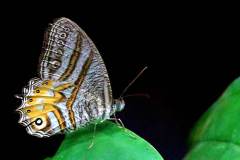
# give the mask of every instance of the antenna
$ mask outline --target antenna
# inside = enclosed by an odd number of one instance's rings
[[[120,95],[120,100],[126,92],[133,83],[139,78],[148,67],[146,67],[148,66],[144,67],[132,81],[127,85]]]
[[[138,96],[139,98],[139,96],[144,97],[148,99],[150,99],[150,95],[145,93],[138,93],[134,94],[131,94],[125,95],[121,98],[130,97],[134,97]]]

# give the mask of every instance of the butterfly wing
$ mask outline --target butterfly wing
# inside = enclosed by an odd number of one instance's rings
[[[72,21],[66,18],[59,18],[46,30],[43,46],[42,54],[40,58],[39,71],[41,79],[44,80],[62,81],[73,84],[73,89],[61,91],[67,95],[66,107],[68,107],[64,110],[69,112],[69,117],[72,128],[80,127],[94,120],[105,119],[109,117],[112,112],[111,108],[112,102],[112,92],[106,68],[100,55],[97,49],[91,40],[79,26]]]
[[[53,24],[51,24],[45,33],[43,45],[43,49],[40,58],[39,72],[42,79],[47,79],[65,81],[75,82],[83,69],[85,62],[90,61],[91,57],[94,56],[91,52],[96,49],[91,43],[84,32],[73,22],[66,18],[61,18],[56,20]]]

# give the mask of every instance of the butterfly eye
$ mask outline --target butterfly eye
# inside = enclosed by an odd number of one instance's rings
[[[40,90],[38,89],[37,88],[36,93],[40,93]]]
[[[34,100],[31,98],[30,97],[29,102],[32,102]]]
[[[30,113],[31,111],[32,110],[27,110],[27,113]]]
[[[41,118],[37,118],[35,121],[35,124],[39,126],[43,123],[42,119]]]

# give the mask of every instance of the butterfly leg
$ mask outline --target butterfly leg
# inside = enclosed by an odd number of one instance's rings
[[[136,136],[129,132],[125,126],[124,125],[120,118],[117,118],[115,113],[113,114],[114,118],[109,118],[109,120],[113,120],[118,124],[120,128],[123,128],[125,132],[127,132],[128,135],[132,138],[136,139]]]
[[[88,149],[91,149],[94,145],[94,143],[96,132],[97,123],[94,124],[94,129],[93,134],[90,145],[89,144]]]
[[[125,127],[121,119],[116,117],[116,114],[114,112],[114,118],[117,123],[122,127],[125,128]]]
[[[109,118],[109,120],[114,120],[116,124],[117,123],[118,124],[120,128],[125,128],[124,124],[123,123],[120,118],[117,118],[115,113],[113,114],[114,118]]]

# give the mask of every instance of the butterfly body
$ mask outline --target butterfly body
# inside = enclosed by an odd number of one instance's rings
[[[39,137],[48,137],[55,134],[65,132],[72,131],[85,126],[90,123],[95,123],[109,119],[112,114],[123,109],[124,105],[123,100],[116,100],[112,98],[112,92],[106,68],[98,51],[93,43],[90,39],[80,27],[70,20],[66,18],[60,18],[52,24],[45,34],[43,49],[42,54],[40,57],[39,70],[40,78],[35,78],[30,81],[28,87],[23,89],[24,98],[21,106],[16,110],[20,112],[21,117],[19,121],[22,124],[26,127],[29,134]]]

